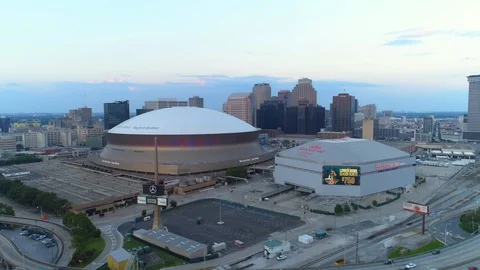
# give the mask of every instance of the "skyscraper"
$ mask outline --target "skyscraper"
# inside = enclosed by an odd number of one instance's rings
[[[469,86],[468,105],[468,132],[479,133],[477,141],[480,137],[480,75],[472,75],[468,77]]]
[[[278,100],[268,100],[262,103],[259,110],[257,110],[256,115],[257,122],[257,127],[263,129],[280,129],[285,132],[285,115],[286,111],[285,104],[284,100],[276,99]]]
[[[283,100],[285,104],[285,107],[288,107],[289,105],[289,99],[291,92],[290,90],[280,90],[278,93],[278,98],[279,100]]]
[[[267,100],[271,100],[271,86],[267,83],[259,83],[254,85],[252,89],[253,97],[255,101],[255,108],[256,110],[260,109],[261,104]]]
[[[127,100],[125,101],[116,101],[113,103],[104,103],[104,126],[105,130],[106,130],[110,129],[123,122],[124,121],[128,120],[130,118],[129,101]]]
[[[301,78],[303,79],[299,79],[297,84],[292,91],[289,98],[289,102],[288,106],[297,106],[299,105],[298,101],[302,99],[307,100],[309,105],[317,105],[317,92],[313,86],[312,84],[312,80],[307,78]]]
[[[194,96],[190,98],[189,98],[188,102],[188,106],[191,107],[195,107],[204,108],[204,99],[198,96]]]
[[[176,107],[188,107],[188,101],[179,101],[175,98],[159,98],[159,99],[152,101],[146,101],[145,103],[145,107],[144,105],[142,109],[153,110]]]
[[[353,131],[354,127],[355,101],[355,97],[350,95],[346,93],[342,93],[333,97],[333,102],[331,106],[332,128],[333,131],[338,132]]]
[[[433,133],[434,122],[434,118],[430,116],[429,117],[425,117],[423,120],[423,133]]]
[[[226,113],[238,118],[246,122],[252,126],[254,122],[253,115],[254,117],[253,109],[254,111],[253,93],[234,93],[229,96],[224,109]]]
[[[377,109],[375,104],[366,104],[368,105],[360,106],[359,108],[359,112],[363,112],[364,114],[364,119],[375,119],[376,117]]]
[[[266,101],[271,99],[271,88],[269,84],[267,83],[258,83],[253,86],[252,90],[254,105],[253,117],[254,119],[254,126],[257,126],[257,122],[256,124],[257,119],[256,114],[257,110],[259,110],[262,103]]]
[[[288,107],[286,113],[286,122],[285,133],[290,134],[315,135],[323,128],[325,128],[325,108],[319,105],[315,106],[311,104],[307,105],[301,100],[302,105]]]
[[[10,118],[4,117],[2,117],[4,116],[0,117],[0,132],[8,133],[9,132],[10,124]]]

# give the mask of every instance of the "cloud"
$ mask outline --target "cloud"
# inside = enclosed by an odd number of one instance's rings
[[[422,53],[417,53],[405,54],[405,56],[413,57],[418,56],[424,56],[433,55],[433,53],[431,52],[426,52]]]
[[[134,92],[138,90],[138,88],[134,86],[129,86],[127,87],[129,91]]]
[[[127,81],[123,79],[110,78],[102,81],[88,81],[89,84],[104,84],[109,83],[107,84],[123,83],[127,83]]]
[[[409,29],[405,30],[386,33],[386,35],[394,35],[398,36],[397,39],[417,39],[434,36],[441,35],[447,35],[457,37],[476,38],[480,38],[480,31],[476,30],[465,31],[449,29],[442,29],[430,30],[420,29]]]
[[[475,60],[480,58],[480,57],[466,57],[462,58],[462,60]]]
[[[395,40],[388,42],[383,45],[388,46],[404,46],[419,45],[423,43],[423,42],[419,40],[409,39],[398,39],[396,40]]]

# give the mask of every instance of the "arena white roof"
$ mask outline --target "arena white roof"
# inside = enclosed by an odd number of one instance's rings
[[[203,108],[193,107],[175,107],[156,110],[139,115],[121,123],[108,131],[108,133],[115,134],[144,135],[186,135],[209,134],[218,134],[241,133],[256,131],[257,129],[240,119],[222,112]]]
[[[324,164],[335,164],[339,165],[344,164],[355,164],[409,157],[411,156],[409,154],[400,150],[372,140],[345,138],[341,139],[329,140],[317,140],[306,143],[294,148],[283,151],[277,154],[278,157],[281,157],[314,162]]]

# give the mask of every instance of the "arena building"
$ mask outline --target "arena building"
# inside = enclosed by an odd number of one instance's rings
[[[158,152],[159,173],[166,175],[184,175],[224,170],[231,167],[246,166],[265,162],[274,158],[275,152],[268,150],[260,145],[258,138],[259,130],[239,119],[221,112],[208,109],[193,107],[176,107],[156,110],[139,115],[124,122],[109,130],[106,135],[107,145],[102,151],[89,155],[89,161],[98,165],[120,170],[151,173],[155,173],[155,137],[157,138]]]
[[[415,158],[409,154],[400,150],[371,140],[345,138],[330,140],[317,140],[277,153],[275,159],[274,180],[279,184],[295,186],[298,190],[326,196],[343,196],[360,197],[400,187],[405,187],[415,182]]]

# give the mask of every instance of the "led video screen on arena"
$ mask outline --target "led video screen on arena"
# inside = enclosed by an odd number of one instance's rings
[[[360,186],[360,167],[356,166],[323,166],[323,178],[322,183],[326,185],[345,185]]]

